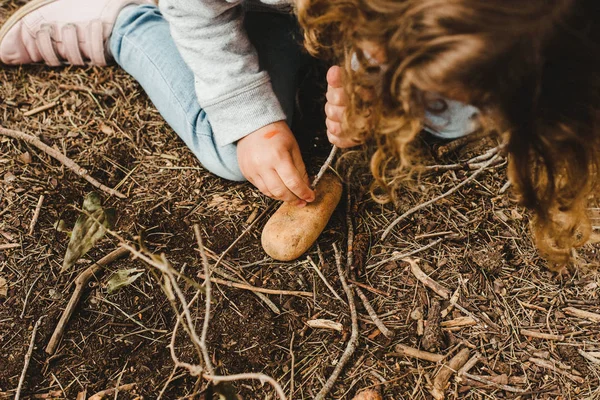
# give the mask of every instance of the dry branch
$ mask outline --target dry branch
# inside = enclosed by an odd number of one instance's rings
[[[433,387],[430,392],[436,400],[443,400],[445,397],[445,393],[446,387],[451,377],[455,373],[468,361],[470,354],[470,350],[466,348],[455,355],[448,363],[443,366],[434,379],[433,383]]]
[[[539,358],[531,357],[529,361],[538,366],[543,368],[548,369],[564,376],[574,381],[574,382],[582,384],[585,383],[585,379],[579,376],[574,375],[564,370],[557,367],[553,362]]]
[[[377,314],[371,305],[368,299],[364,294],[359,288],[355,287],[355,290],[362,302],[370,317],[377,327],[385,337],[390,338],[394,338],[394,332],[386,327]]]
[[[535,338],[548,340],[563,341],[565,340],[565,336],[561,335],[549,334],[536,331],[527,330],[525,329],[521,329],[520,331],[521,335]]]
[[[29,345],[28,350],[25,356],[23,369],[19,380],[14,399],[19,400],[21,391],[25,378],[27,371],[32,355],[35,344],[35,340],[38,329],[44,316],[41,316],[36,322],[33,328]]]
[[[488,379],[475,375],[467,373],[462,374],[467,378],[486,385],[509,392],[514,393],[524,393],[527,392],[523,389],[517,388],[504,384],[498,383]]]
[[[34,136],[26,134],[22,132],[7,129],[0,126],[0,134],[5,136],[24,141],[36,147],[57,160],[95,187],[107,193],[107,194],[121,198],[126,198],[127,196],[116,190],[108,187],[98,181],[89,175],[88,171],[55,149],[45,144]]]
[[[403,259],[410,264],[411,271],[416,278],[427,287],[432,290],[445,300],[450,299],[451,291],[435,281],[422,271],[418,265],[417,261],[409,258]]]
[[[315,400],[323,400],[331,390],[342,370],[349,360],[356,348],[358,341],[358,318],[355,305],[354,298],[351,288],[348,286],[341,263],[341,256],[338,249],[334,244],[335,259],[340,281],[346,294],[350,311],[352,323],[351,337],[347,344],[346,348],[331,375],[320,392],[316,395]]]
[[[337,153],[338,147],[334,145],[332,148],[330,153],[328,157],[320,169],[318,173],[314,179],[311,186],[312,188],[316,188],[317,185],[327,170],[331,165],[336,154]]]
[[[302,291],[293,291],[262,288],[244,284],[223,280],[218,278],[210,277],[210,281],[214,283],[221,284],[226,286],[260,293],[280,295],[288,295],[302,297],[312,297],[314,293]],[[202,279],[206,279],[206,274],[198,274],[198,277]]]
[[[67,306],[63,312],[59,321],[45,350],[47,354],[53,355],[58,345],[61,340],[67,325],[72,314],[79,301],[88,282],[99,273],[102,271],[103,267],[128,254],[128,250],[120,247],[107,255],[81,273],[75,280],[75,289],[71,297]]]

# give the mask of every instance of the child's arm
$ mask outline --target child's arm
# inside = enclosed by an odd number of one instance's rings
[[[161,11],[170,24],[172,36],[182,56],[195,75],[197,97],[211,124],[218,146],[238,142],[238,158],[241,170],[246,178],[268,196],[285,201],[301,200],[311,202],[314,198],[296,140],[285,123],[286,117],[279,102],[272,89],[268,73],[260,70],[257,53],[248,38],[243,26],[243,11],[238,0],[160,0]],[[269,139],[265,135],[271,132],[279,132]]]
[[[285,120],[286,117],[272,89],[269,76],[266,71],[261,71],[256,51],[250,42],[243,26],[243,11],[238,0],[160,0],[160,8],[169,23],[173,38],[183,58],[194,74],[196,90],[199,103],[206,112],[219,146],[233,143],[252,132],[273,122]]]

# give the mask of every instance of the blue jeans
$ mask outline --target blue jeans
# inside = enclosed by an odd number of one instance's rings
[[[238,166],[236,144],[218,146],[206,114],[198,103],[194,85],[194,75],[181,57],[171,36],[167,22],[155,6],[145,5],[128,7],[121,12],[115,24],[109,44],[113,57],[119,65],[139,82],[164,119],[192,151],[206,169],[223,178],[235,181],[245,180]],[[262,68],[270,73],[273,89],[281,104],[290,125],[293,115],[298,71],[310,58],[301,50],[301,40],[294,17],[289,15],[259,12],[247,12],[245,19],[247,34],[257,50]]]

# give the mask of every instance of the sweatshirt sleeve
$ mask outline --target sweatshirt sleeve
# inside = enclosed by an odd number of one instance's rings
[[[243,11],[239,0],[160,0],[160,7],[163,14],[170,24],[171,34],[183,58],[195,76],[195,87],[199,103],[206,113],[213,130],[217,144],[223,146],[234,142],[254,131],[268,124],[286,119],[285,113],[272,89],[268,72],[260,70],[258,56],[254,47],[249,40],[243,25]]]

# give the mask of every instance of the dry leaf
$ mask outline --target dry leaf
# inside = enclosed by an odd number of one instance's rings
[[[87,195],[83,203],[83,210],[87,213],[82,213],[78,218],[73,229],[67,251],[65,255],[61,272],[63,272],[72,266],[78,259],[84,255],[104,236],[107,228],[110,228],[114,220],[114,209],[102,209],[100,196],[97,193],[93,192]]]
[[[131,284],[141,276],[145,273],[143,269],[134,269],[126,269],[120,270],[114,273],[107,283],[107,292],[110,294],[115,292],[123,287],[127,286]]]

